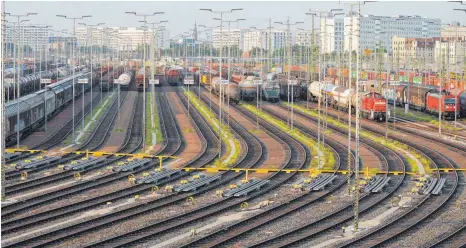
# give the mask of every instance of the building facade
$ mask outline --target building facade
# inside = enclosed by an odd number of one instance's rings
[[[360,17],[358,21],[357,13],[353,13],[352,28],[351,32],[351,18],[348,14],[344,19],[344,31],[345,35],[344,40],[344,47],[345,51],[349,51],[349,38],[352,34],[352,51],[357,50],[359,39],[360,41],[360,51],[364,51],[365,49],[374,50],[379,46],[390,53],[392,52],[392,37],[397,36],[401,37],[424,38],[440,37],[441,28],[440,30],[441,20],[417,16],[381,16],[365,15]],[[360,32],[358,32],[359,28],[360,25]]]
[[[267,50],[271,49],[276,50],[284,47],[286,43],[286,31],[282,30],[270,30],[270,32],[265,30],[244,30],[243,35],[243,47],[244,51],[251,51],[254,47],[261,48]],[[293,33],[291,36],[291,43],[294,39]]]
[[[239,46],[241,50],[242,48],[243,50],[243,35],[241,34],[244,32],[240,29],[222,29],[216,28],[218,29],[213,29],[213,33],[212,38],[213,42],[213,46],[215,49],[219,49],[223,44],[223,47],[230,46]]]
[[[444,63],[451,66],[456,66],[460,64],[464,61],[466,53],[466,42],[457,41],[452,38],[450,39],[437,39],[435,42],[435,60],[440,66]],[[451,68],[453,72],[456,68]]]
[[[155,32],[150,28],[145,31],[143,27],[109,27],[111,28],[99,27],[93,28],[87,27],[82,28],[77,28],[75,32],[78,46],[85,46],[91,44],[91,37],[92,39],[92,44],[101,45],[102,43],[112,49],[129,50],[136,50],[142,43],[149,44],[153,42],[153,35]],[[169,30],[157,30],[157,46],[160,48],[168,48],[170,43],[170,35]]]
[[[320,20],[320,42],[322,45],[322,51],[325,53],[339,52],[343,50],[344,42],[344,33],[345,23],[343,18],[337,18],[331,15],[325,17]]]
[[[444,38],[451,38],[459,40],[465,40],[466,38],[466,26],[461,26],[460,23],[456,22],[454,22],[447,26],[442,27],[441,32],[441,37]]]
[[[18,45],[21,37],[21,46],[28,46],[34,50],[36,47],[38,51],[44,50],[48,45],[48,37],[49,31],[43,27],[45,25],[29,25],[25,24],[17,25],[8,23],[6,26],[6,30],[5,39],[6,43],[14,43]]]
[[[434,54],[436,41],[440,38],[410,38],[395,36],[392,38],[393,62],[396,65],[400,64],[400,66],[404,67],[415,68],[413,69],[423,68],[428,65],[432,64],[434,61]]]

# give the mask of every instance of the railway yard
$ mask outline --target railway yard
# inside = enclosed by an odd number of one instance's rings
[[[57,53],[56,61],[29,59],[4,58],[3,84],[2,99],[2,162],[1,247],[236,247],[466,247],[466,79],[463,72],[439,70],[400,70],[400,66],[382,70],[382,64],[369,66],[361,60],[359,53],[343,53],[348,62],[310,46],[295,52],[290,43],[276,54],[261,48],[261,53],[231,54],[230,47],[214,56],[206,48],[197,35],[180,35],[181,42],[170,43],[170,49],[160,49],[152,38],[147,45],[138,44],[131,52],[120,43],[114,51],[103,45],[103,28],[101,49],[81,45],[76,58],[73,45],[60,57],[61,50],[48,49]],[[146,26],[148,15],[125,12],[143,18]],[[238,9],[225,12],[201,9],[213,13],[230,14]],[[186,36],[192,43],[188,48]]]

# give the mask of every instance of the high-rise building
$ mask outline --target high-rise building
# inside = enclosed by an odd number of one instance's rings
[[[267,30],[244,30],[243,35],[243,45],[244,51],[249,51],[255,47],[260,48],[267,50],[271,49],[274,50],[279,49],[284,47],[286,43],[286,31],[282,30],[270,30],[270,32]],[[292,33],[291,38],[292,45],[293,43],[294,37]],[[268,46],[270,42],[270,47]]]
[[[358,33],[360,36],[360,51],[364,51],[365,49],[374,50],[379,46],[391,53],[392,51],[392,37],[397,36],[401,37],[422,38],[440,37],[440,26],[441,20],[417,16],[382,16],[364,15],[360,17],[360,22],[358,19],[357,13],[353,13],[352,44],[352,49],[353,51],[357,49],[359,40]],[[348,14],[344,19],[345,26],[344,27],[344,50],[348,52],[349,46],[350,26],[351,20],[350,16]],[[360,27],[360,34],[358,31]]]
[[[37,45],[37,50],[41,50],[45,49],[48,44],[48,31],[40,25],[32,25],[24,24],[18,25],[8,23],[6,26],[6,34],[4,34],[6,39],[6,43],[14,43],[19,45],[19,38],[20,38],[19,34],[21,34],[21,44],[24,48],[24,46],[28,46],[34,50]]]
[[[344,32],[345,24],[343,18],[337,18],[330,14],[326,17],[321,19],[320,24],[320,41],[322,45],[322,51],[325,53],[339,52],[343,50],[344,40]]]
[[[152,36],[154,31],[150,28],[146,30],[144,38],[144,29],[141,27],[113,27],[109,28],[99,27],[91,29],[90,27],[86,27],[82,28],[77,28],[75,33],[77,38],[78,46],[91,45],[91,33],[92,35],[92,43],[95,45],[100,45],[103,37],[103,44],[108,45],[111,49],[115,49],[118,47],[123,50],[127,50],[129,49],[134,50],[143,43],[150,44],[153,40]],[[164,49],[169,47],[170,34],[167,29],[157,31],[157,46]]]
[[[242,38],[243,38],[241,29],[232,29],[222,28],[224,29],[216,28],[218,29],[213,29],[213,46],[215,49],[219,49],[222,43],[223,47],[230,46],[239,46],[241,50],[242,48],[243,50],[243,43]]]

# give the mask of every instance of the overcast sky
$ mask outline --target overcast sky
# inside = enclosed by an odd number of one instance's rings
[[[264,29],[268,24],[268,18],[272,18],[272,27],[274,21],[281,21],[285,22],[288,16],[294,21],[305,21],[304,25],[299,26],[308,30],[311,25],[311,18],[305,14],[309,9],[318,10],[329,10],[333,8],[342,8],[346,14],[350,8],[343,2],[293,2],[289,1],[271,2],[235,2],[231,1],[225,2],[221,1],[209,2],[176,2],[172,1],[166,2],[152,2],[115,1],[103,2],[99,1],[79,2],[28,2],[2,2],[5,6],[5,11],[14,14],[24,14],[28,12],[38,12],[37,16],[27,17],[33,24],[51,24],[53,29],[72,29],[72,20],[65,20],[55,16],[58,14],[72,16],[92,15],[92,18],[86,19],[86,23],[92,24],[104,22],[109,26],[137,26],[142,17],[136,17],[125,13],[125,11],[133,11],[145,13],[162,11],[166,14],[147,18],[151,22],[165,20],[170,21],[165,26],[169,29],[172,37],[193,28],[195,22],[209,26],[217,26],[220,22],[211,19],[219,15],[199,10],[199,8],[210,8],[216,10],[227,10],[233,8],[243,8],[243,11],[224,15],[224,20],[235,20],[239,18],[248,19],[241,23],[239,27],[246,28],[253,26]],[[458,3],[438,2],[377,2],[368,3],[361,8],[362,14],[385,15],[419,15],[424,17],[439,18],[445,23],[459,21],[463,26],[466,21],[466,12],[453,11],[454,8],[466,8],[466,6]],[[9,16],[7,20],[13,20]]]

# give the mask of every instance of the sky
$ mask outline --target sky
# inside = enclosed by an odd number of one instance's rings
[[[124,13],[128,11],[133,11],[144,14],[156,12],[165,12],[165,14],[147,18],[149,22],[157,22],[163,20],[170,21],[164,24],[169,31],[171,37],[194,28],[194,23],[210,26],[218,26],[219,22],[212,19],[220,15],[198,10],[202,8],[209,8],[215,10],[228,10],[232,8],[243,8],[242,11],[224,14],[224,20],[234,20],[242,18],[247,20],[240,23],[238,27],[247,28],[253,26],[260,28],[266,28],[270,17],[272,20],[272,26],[279,28],[280,24],[273,24],[276,21],[286,22],[288,16],[292,22],[301,21],[306,22],[299,27],[310,30],[311,24],[311,17],[304,14],[310,9],[326,11],[336,8],[341,8],[347,14],[350,8],[345,1],[323,2],[315,2],[307,1],[303,2],[281,1],[272,2],[252,1],[217,1],[213,2],[199,1],[182,2],[178,1],[153,1],[147,2],[125,1],[31,1],[2,1],[6,12],[13,14],[24,14],[30,12],[37,12],[38,16],[29,16],[30,23],[52,25],[52,29],[72,29],[72,20],[67,20],[55,16],[58,14],[72,16],[93,15],[83,22],[90,24],[94,24],[102,22],[111,27],[129,27],[140,26],[142,18]],[[419,15],[423,17],[440,18],[444,24],[454,21],[459,21],[463,26],[466,22],[466,12],[453,11],[454,8],[466,8],[466,6],[458,3],[440,2],[405,2],[379,2],[367,3],[361,7],[361,14],[384,15],[388,16],[397,15]],[[6,20],[13,20],[11,16]],[[232,28],[237,26],[233,23]]]

